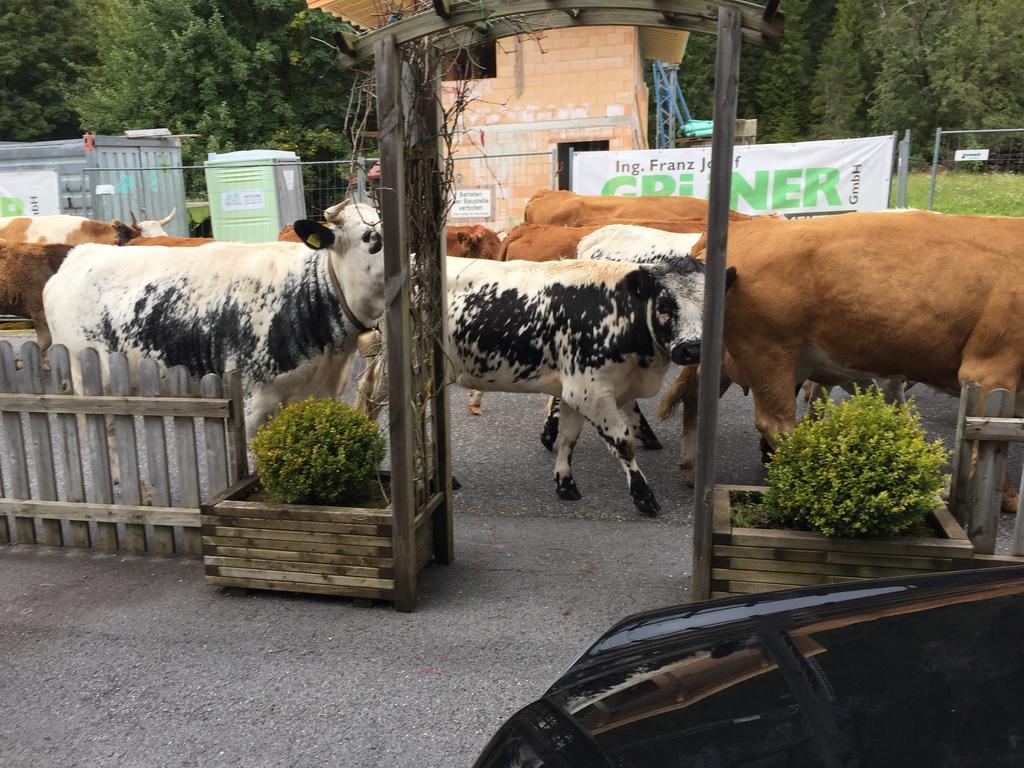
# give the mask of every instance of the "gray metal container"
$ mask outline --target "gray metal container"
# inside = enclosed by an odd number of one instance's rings
[[[138,219],[161,219],[176,207],[177,215],[165,228],[169,235],[188,236],[188,227],[180,139],[168,137],[152,137],[132,139],[121,136],[100,136],[41,142],[0,142],[0,179],[11,172],[42,171],[55,173],[59,200],[59,212],[107,221],[116,218],[128,222],[133,211]]]

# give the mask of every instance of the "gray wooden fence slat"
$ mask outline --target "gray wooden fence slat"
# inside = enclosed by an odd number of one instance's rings
[[[104,416],[90,415],[85,417],[90,471],[94,493],[94,501],[107,504],[113,504],[113,491],[107,434],[106,420]],[[101,395],[103,391],[101,366],[98,352],[93,348],[85,348],[78,353],[82,373],[83,395]],[[117,550],[116,523],[97,523],[97,548],[110,551]]]
[[[10,459],[10,475],[7,479],[6,497],[16,499],[30,499],[30,489],[26,454],[20,414],[4,412],[2,418],[5,434],[5,448]],[[18,390],[14,352],[8,341],[0,341],[0,392],[12,393]],[[36,540],[34,523],[32,519],[15,517],[15,531],[17,544],[35,544]]]
[[[85,502],[85,486],[77,417],[72,413],[57,415],[58,437],[62,449],[59,453],[60,471],[65,480],[65,497],[68,502]],[[71,373],[70,357],[67,348],[63,345],[54,345],[47,351],[51,366],[51,387],[54,392],[60,394],[73,394],[74,390]],[[74,547],[89,547],[91,542],[89,524],[83,521],[68,521],[69,544]]]
[[[146,441],[148,475],[153,506],[171,507],[171,499],[166,440],[163,417],[149,416],[143,418]],[[157,361],[145,358],[140,364],[139,372],[140,380],[140,395],[154,397],[162,396],[161,374]],[[154,526],[152,549],[156,554],[168,556],[174,553],[174,543],[173,528],[166,526]]]
[[[1024,494],[1024,473],[1022,473],[1021,483],[1019,493],[1017,511],[1015,521],[1012,548],[1012,554],[1016,556],[1024,556],[1024,521],[1024,500],[1020,494]]]
[[[212,497],[228,487],[228,471],[226,441],[226,420],[204,418],[205,451],[208,485],[208,497]],[[200,380],[200,393],[202,397],[218,398],[222,396],[221,378],[215,374],[207,374]]]
[[[195,422],[193,417],[174,417],[174,426],[176,453],[178,462],[179,491],[182,506],[198,508],[200,503],[200,490]],[[191,395],[191,383],[189,371],[185,366],[180,365],[172,367],[168,374],[170,396],[185,397]],[[189,554],[198,555],[202,553],[201,534],[199,530],[183,530],[185,551]]]
[[[229,482],[233,484],[248,475],[248,460],[244,408],[244,399],[241,370],[235,369],[225,373],[223,377],[224,394],[230,399],[230,417],[226,428],[228,433],[229,447]]]
[[[113,416],[116,448],[120,473],[120,484],[123,504],[138,505],[142,503],[142,497],[135,425],[135,419],[131,416]],[[111,355],[108,362],[110,377],[110,390],[113,395],[130,396],[132,392],[129,363],[127,357],[119,352]],[[125,528],[125,549],[136,554],[144,553],[146,550],[145,525],[127,524]]]
[[[972,467],[972,457],[974,445],[965,442],[964,435],[966,425],[965,420],[968,415],[976,414],[980,395],[980,385],[976,382],[963,382],[961,389],[951,477],[948,500],[949,508],[956,519],[966,528],[970,514],[970,500],[968,496],[970,489],[969,479]]]
[[[979,441],[978,456],[975,470],[973,499],[968,534],[977,551],[982,554],[994,554],[1008,446],[1005,441]],[[1014,394],[1004,389],[990,391],[985,399],[984,416],[1003,417],[1012,416],[1015,399]]]
[[[48,414],[28,414],[30,447],[35,470],[38,498],[44,501],[57,501],[57,484],[49,419]],[[42,375],[42,358],[37,344],[31,340],[22,344],[21,355],[23,367],[18,376],[19,389],[24,393],[41,394],[45,391]],[[53,546],[62,546],[64,542],[60,520],[44,519],[40,520],[42,544]]]

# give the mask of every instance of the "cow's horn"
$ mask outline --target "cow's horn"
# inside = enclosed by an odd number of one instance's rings
[[[176,213],[176,207],[174,207],[170,213],[164,218],[158,221],[157,223],[162,226],[170,222],[174,217]]]
[[[131,217],[131,224],[132,228],[136,229],[140,228],[138,226],[138,222],[135,215],[133,211],[130,211]]]

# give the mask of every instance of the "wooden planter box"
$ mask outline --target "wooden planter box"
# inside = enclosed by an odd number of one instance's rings
[[[812,532],[732,527],[730,515],[731,494],[764,492],[766,488],[758,486],[717,485],[714,492],[711,597],[771,591],[809,585],[819,585],[930,572],[961,570],[1007,564],[1003,558],[976,558],[974,548],[966,534],[943,504],[931,512],[930,522],[935,532],[935,538],[896,537],[880,539],[853,539],[831,538]]]
[[[257,477],[251,475],[202,506],[202,537],[206,583],[219,586],[320,594],[392,601],[395,597],[392,514],[390,509],[380,509],[293,505],[248,500],[260,487]],[[416,550],[417,572],[431,558],[433,546],[431,525],[417,527]]]

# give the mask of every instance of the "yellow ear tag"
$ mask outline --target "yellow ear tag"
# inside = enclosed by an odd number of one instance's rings
[[[307,236],[306,242],[311,246],[318,249],[321,247],[321,242],[319,236],[314,233]]]

